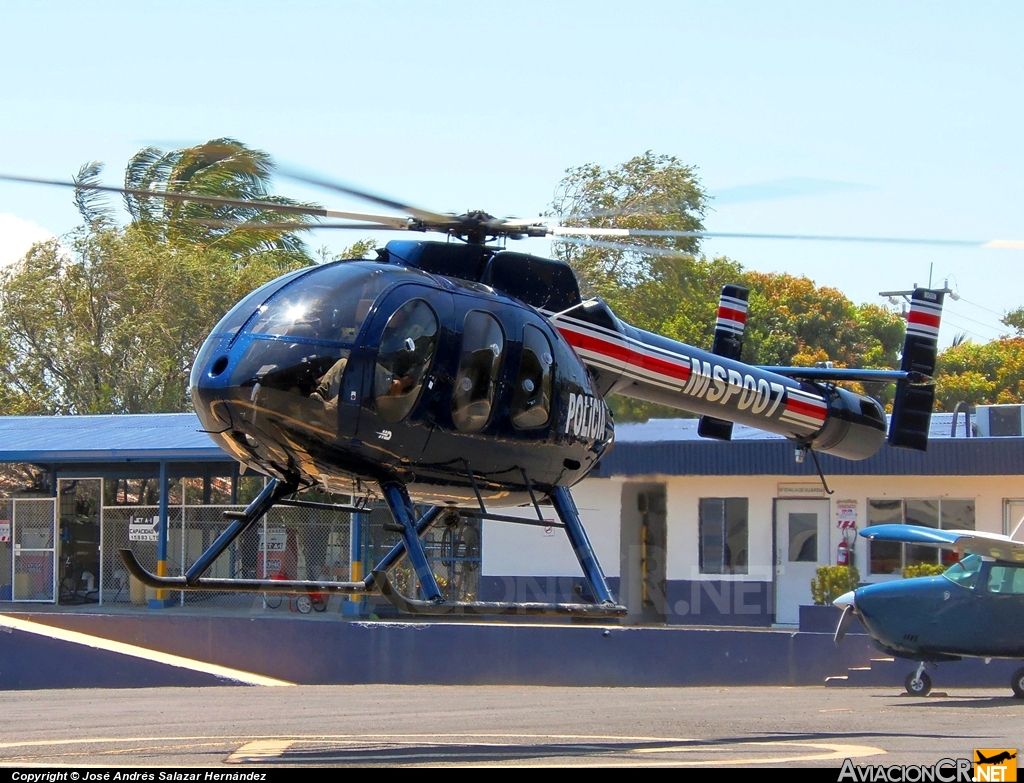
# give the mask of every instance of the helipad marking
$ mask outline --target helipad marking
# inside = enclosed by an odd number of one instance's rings
[[[294,740],[260,740],[251,742],[240,747],[225,760],[226,763],[257,763],[269,761],[279,758],[294,744]]]
[[[280,761],[297,764],[305,760],[301,746],[327,742],[337,742],[340,751],[370,742],[377,743],[380,756],[361,755],[360,763],[379,761],[394,764],[398,759],[423,763],[444,760],[455,766],[480,766],[492,763],[524,767],[537,766],[579,767],[584,766],[707,766],[793,763],[881,755],[888,753],[882,748],[859,745],[778,741],[737,742],[725,744],[709,743],[705,740],[664,737],[608,735],[492,733],[417,733],[400,735],[380,734],[350,734],[315,736],[282,736],[257,738],[253,736],[90,738],[1,742],[0,749],[95,744],[157,743],[149,750],[175,748],[167,743],[201,740],[203,745],[215,745],[233,741],[246,743],[224,760],[233,763],[254,763]],[[594,748],[606,751],[591,759],[575,758],[571,762],[555,763],[549,759],[533,762],[524,758],[501,758],[463,762],[445,751],[448,741],[469,739],[506,740],[566,740],[640,742],[656,741],[674,743],[662,748]],[[807,754],[791,753],[782,756],[751,755],[740,758],[728,756],[742,745],[751,750],[783,747],[815,751]],[[408,755],[395,755],[404,744],[423,739],[434,740],[432,750]],[[721,755],[714,759],[690,760],[659,757],[653,754],[705,752],[719,751]],[[507,742],[479,742],[496,750],[509,746]],[[322,765],[326,760],[322,754],[308,760]],[[381,742],[393,744],[391,749],[379,748]],[[125,751],[100,751],[95,755],[103,755]],[[11,760],[0,758],[0,766],[6,766]]]
[[[243,684],[269,686],[290,686],[294,683],[167,653],[70,630],[63,629],[0,614],[0,626],[58,640],[102,650],[211,675]]]

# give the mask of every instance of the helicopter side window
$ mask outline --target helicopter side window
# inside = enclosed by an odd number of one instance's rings
[[[462,350],[452,398],[452,415],[455,425],[461,432],[476,432],[482,430],[489,421],[496,388],[496,383],[504,347],[504,336],[497,320],[485,312],[474,310],[468,313],[464,321]]]
[[[418,397],[435,351],[438,331],[438,319],[430,307],[423,299],[414,299],[403,304],[389,319],[382,333],[374,380],[374,388],[377,410],[381,418],[389,422],[398,422],[411,412]]]
[[[1002,594],[1024,595],[1024,568],[1011,566],[993,566],[990,570],[987,588],[989,593]]]
[[[974,589],[983,562],[980,556],[976,555],[968,555],[958,562],[949,567],[942,575],[948,579],[968,589]]]
[[[528,324],[524,326],[522,355],[511,408],[511,416],[514,426],[523,429],[543,426],[549,421],[550,415],[553,381],[553,361],[551,344],[541,330],[534,326]]]

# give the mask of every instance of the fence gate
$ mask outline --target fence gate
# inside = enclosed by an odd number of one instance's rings
[[[0,600],[53,603],[56,599],[56,523],[54,498],[13,498],[0,501]]]

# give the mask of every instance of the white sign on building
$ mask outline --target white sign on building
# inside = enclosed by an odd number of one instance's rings
[[[129,519],[129,541],[150,542],[159,542],[159,516],[155,515],[151,517],[134,517]]]

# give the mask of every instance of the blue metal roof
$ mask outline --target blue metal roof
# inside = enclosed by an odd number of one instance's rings
[[[702,439],[697,433],[697,419],[671,419],[616,425],[614,447],[590,475],[599,477],[659,475],[714,475],[719,476],[766,475],[818,477],[812,459],[797,463],[794,457],[794,444],[783,437],[740,425],[735,425],[732,443]],[[963,416],[958,423],[958,437],[950,437],[952,413],[937,413],[932,415],[929,447],[926,453],[886,446],[868,460],[852,461],[823,454],[819,456],[824,475],[1024,475],[1024,437],[964,438]]]
[[[198,431],[202,426],[194,413],[168,414],[53,416],[0,416],[0,462],[62,463],[73,462],[181,461],[231,461],[207,434]]]
[[[0,416],[0,462],[63,463],[107,463],[175,461],[230,462],[230,458],[200,428],[200,422],[193,413],[166,414],[73,416]],[[813,461],[795,462],[793,444],[782,437],[737,424],[732,442],[709,441],[696,435],[697,419],[671,419],[617,425],[615,446],[591,475],[602,477],[617,475],[749,475],[816,476]],[[927,453],[886,447],[869,459],[855,462],[821,454],[820,459],[825,475],[1024,475],[1024,438],[949,438],[951,414],[936,414],[932,416],[931,439]]]

